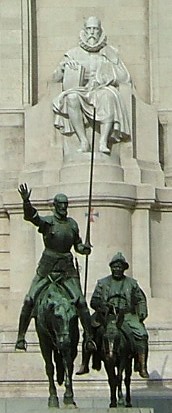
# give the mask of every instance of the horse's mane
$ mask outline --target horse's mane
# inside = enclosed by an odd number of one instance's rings
[[[68,292],[63,285],[54,283],[50,283],[42,290],[38,298],[37,299],[34,310],[34,315],[32,315],[36,318],[37,317],[41,318],[45,312],[45,311],[49,311],[54,307],[58,308],[59,313],[63,318],[64,314],[68,316],[68,318],[72,318],[72,317],[77,315],[75,305]]]

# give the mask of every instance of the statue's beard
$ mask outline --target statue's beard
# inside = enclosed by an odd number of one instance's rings
[[[94,46],[97,42],[98,40],[93,36],[89,36],[91,37],[87,38],[87,43],[91,45],[92,46]]]
[[[80,47],[81,47],[85,50],[91,52],[97,52],[107,45],[107,38],[103,29],[102,28],[102,32],[98,40],[94,35],[90,35],[88,39],[84,30],[81,30],[80,34],[79,43]]]

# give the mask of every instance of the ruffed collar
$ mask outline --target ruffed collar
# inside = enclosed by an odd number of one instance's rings
[[[91,45],[87,43],[87,41],[85,37],[85,33],[84,29],[81,30],[79,38],[79,43],[80,47],[89,52],[97,52],[105,46],[106,46],[107,42],[107,36],[106,36],[103,28],[102,27],[102,32],[98,42],[95,45],[91,46]]]

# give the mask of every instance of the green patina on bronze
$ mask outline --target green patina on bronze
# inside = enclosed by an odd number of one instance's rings
[[[53,372],[56,372],[57,382],[61,386],[64,382],[65,390],[63,398],[64,405],[69,405],[76,406],[74,399],[73,384],[73,375],[74,361],[77,355],[77,350],[79,338],[78,315],[74,300],[72,300],[68,291],[63,285],[59,283],[59,277],[55,278],[55,273],[54,276],[51,280],[49,278],[49,284],[42,289],[36,301],[34,310],[35,324],[39,340],[41,352],[45,362],[45,368],[49,383],[49,392],[48,407],[59,407],[59,400]]]
[[[35,303],[41,292],[54,278],[64,287],[64,290],[68,291],[69,296],[73,301],[76,307],[87,339],[88,347],[94,349],[94,344],[92,341],[91,320],[89,310],[84,296],[81,289],[80,280],[77,268],[75,268],[71,248],[73,247],[76,252],[83,255],[89,255],[91,251],[91,247],[82,243],[77,222],[72,218],[67,216],[68,200],[66,194],[56,194],[54,198],[54,214],[46,216],[40,216],[36,208],[31,205],[30,198],[31,190],[28,189],[27,184],[21,184],[19,188],[19,192],[23,200],[24,219],[38,227],[38,232],[42,235],[45,247],[40,260],[29,290],[25,298],[20,317],[18,336],[16,344],[16,349],[21,350],[26,350],[26,345],[25,336],[30,320],[34,313],[34,309]]]
[[[148,334],[144,324],[144,321],[148,315],[147,302],[145,294],[139,286],[136,280],[125,275],[124,272],[129,266],[125,258],[121,252],[118,252],[112,259],[109,264],[111,270],[111,274],[97,281],[97,284],[91,298],[90,306],[95,310],[98,315],[98,319],[100,320],[100,314],[104,315],[110,313],[115,313],[120,316],[121,323],[118,326],[127,339],[130,344],[131,353],[134,357],[135,361],[135,371],[138,371],[141,377],[145,378],[149,377],[147,370],[148,344]],[[85,364],[85,359],[89,360],[83,353],[83,361],[78,374],[83,374],[89,371],[88,362]],[[104,321],[100,321],[101,325]]]

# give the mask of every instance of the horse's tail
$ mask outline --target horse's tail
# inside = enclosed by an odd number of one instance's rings
[[[55,351],[54,354],[54,359],[56,366],[57,382],[60,385],[62,385],[64,381],[64,368],[62,358],[61,352],[60,354],[59,351]]]

